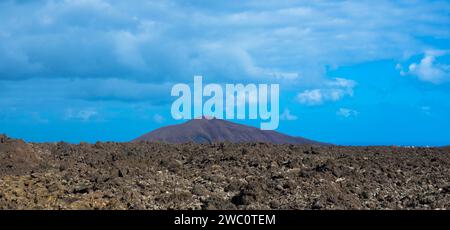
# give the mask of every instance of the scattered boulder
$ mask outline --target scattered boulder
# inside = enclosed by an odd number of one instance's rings
[[[251,190],[247,188],[240,191],[240,193],[232,197],[231,202],[235,205],[237,206],[242,205],[249,205],[257,201],[257,192]]]
[[[2,134],[0,134],[0,143],[5,143],[7,139],[7,136]]]

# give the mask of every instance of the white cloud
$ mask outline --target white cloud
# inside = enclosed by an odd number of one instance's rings
[[[280,116],[281,121],[282,120],[293,121],[298,119],[299,118],[295,115],[293,113],[292,115],[290,110],[286,108]]]
[[[404,70],[402,65],[399,63],[397,64],[396,65],[395,69],[398,70],[401,76],[405,76],[407,74]]]
[[[438,84],[446,82],[450,80],[450,65],[436,62],[436,58],[447,55],[450,52],[446,51],[426,51],[422,59],[417,63],[413,63],[409,65],[408,70],[404,70],[402,66],[399,63],[395,68],[400,71],[400,75],[404,76],[407,75],[412,75],[417,77],[420,81],[430,82],[434,84]]]
[[[341,78],[335,78],[334,80],[330,81],[329,81],[325,84],[331,87],[338,87],[342,88],[351,89],[356,86],[356,82],[352,80]]]
[[[98,115],[98,112],[94,109],[90,108],[86,109],[76,110],[70,108],[65,111],[64,119],[69,120],[77,120],[88,121],[92,119]]]
[[[427,106],[423,106],[419,108],[422,113],[429,116],[429,115],[433,114],[431,112],[431,107]]]
[[[153,116],[153,120],[157,123],[160,124],[164,122],[165,120],[165,119],[162,115],[158,114],[156,114]]]
[[[352,80],[340,78],[336,78],[333,80],[327,81],[322,88],[309,90],[305,90],[297,95],[297,101],[302,104],[311,105],[320,105],[324,103],[329,101],[331,102],[335,102],[340,100],[346,96],[353,96],[353,89],[356,85],[356,82]]]
[[[300,103],[304,104],[313,105],[322,104],[323,102],[323,94],[321,90],[320,89],[316,89],[314,90],[306,90],[303,92],[297,95],[297,98]]]
[[[341,108],[335,113],[339,116],[346,117],[346,118],[353,117],[357,116],[359,113],[358,111],[346,108]]]
[[[290,72],[275,72],[271,73],[268,73],[268,75],[271,75],[275,77],[276,79],[281,80],[296,80],[299,76],[299,74],[298,73]]]

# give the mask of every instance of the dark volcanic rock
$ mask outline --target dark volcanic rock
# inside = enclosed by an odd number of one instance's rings
[[[450,148],[354,147],[297,145],[278,145],[263,143],[168,144],[144,142],[124,143],[68,144],[64,143],[46,144],[35,144],[7,138],[3,136],[0,145],[0,209],[228,209],[450,209]]]
[[[0,144],[3,143],[5,143],[7,139],[6,135],[0,134]]]

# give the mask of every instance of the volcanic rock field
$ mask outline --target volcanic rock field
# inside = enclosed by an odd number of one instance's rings
[[[202,144],[169,144],[145,142],[80,144],[56,143],[29,143],[0,135],[0,209],[143,209],[147,210],[188,209],[450,209],[450,147],[435,148],[367,147],[356,147],[253,143],[238,144],[224,143]]]

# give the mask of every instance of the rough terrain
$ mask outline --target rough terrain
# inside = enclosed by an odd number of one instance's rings
[[[450,147],[434,148],[366,147],[315,146],[307,145],[276,145],[260,143],[238,144],[223,143],[209,144],[168,144],[143,142],[82,144],[52,143],[42,144],[28,143],[0,135],[0,209],[209,209],[450,209]]]

